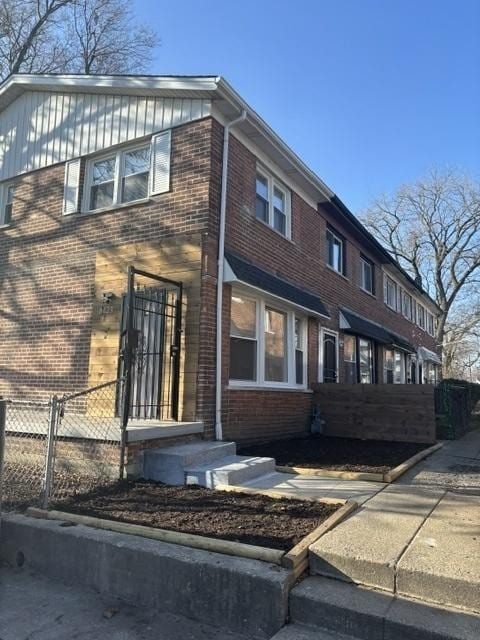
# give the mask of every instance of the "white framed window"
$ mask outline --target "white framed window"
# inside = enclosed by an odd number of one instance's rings
[[[12,213],[13,203],[14,197],[15,187],[14,183],[6,183],[1,186],[1,194],[0,225],[6,225],[10,224],[12,217]]]
[[[361,265],[361,288],[365,291],[373,295],[375,293],[374,274],[374,264],[370,260],[363,256],[362,255],[360,259]]]
[[[256,178],[256,195],[255,212],[256,218],[268,225],[286,237],[290,237],[291,198],[289,190],[275,178],[270,174],[262,169],[257,169]]]
[[[413,321],[413,301],[412,296],[407,293],[406,291],[402,290],[402,315],[410,321]]]
[[[417,323],[420,328],[424,330],[426,329],[426,311],[424,307],[421,304],[417,303]]]
[[[435,320],[434,315],[427,311],[426,314],[426,326],[427,332],[432,336],[436,335],[435,334]]]
[[[359,366],[359,381],[363,384],[372,384],[375,382],[374,361],[374,349],[372,340],[363,337],[359,337],[358,340]]]
[[[395,350],[394,355],[394,384],[403,384],[405,380],[405,358],[403,353]]]
[[[396,282],[392,280],[389,276],[385,275],[384,278],[384,301],[387,306],[393,310],[397,312],[397,286]]]
[[[273,387],[294,387],[305,388],[307,379],[307,324],[305,319],[289,309],[255,296],[245,294],[234,289],[231,296],[230,353],[230,384],[234,386],[251,385]]]
[[[345,275],[345,240],[331,228],[327,227],[326,235],[327,249],[327,265],[339,273]]]
[[[84,209],[90,211],[107,208],[124,203],[133,202],[147,198],[149,193],[150,157],[151,144],[147,143],[131,148],[121,149],[116,152],[90,159],[87,164],[86,175],[85,204]]]

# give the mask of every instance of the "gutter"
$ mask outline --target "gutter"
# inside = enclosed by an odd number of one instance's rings
[[[216,378],[215,382],[216,396],[215,408],[216,412],[215,417],[215,436],[216,440],[223,440],[222,415],[222,353],[223,331],[223,295],[224,273],[224,259],[225,239],[227,192],[229,145],[229,138],[230,132],[233,127],[246,119],[247,115],[246,109],[242,109],[241,115],[237,118],[229,122],[224,128],[222,163],[221,196],[220,207],[219,233],[217,275],[216,327]]]

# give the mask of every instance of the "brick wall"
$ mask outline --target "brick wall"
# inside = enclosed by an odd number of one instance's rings
[[[175,128],[172,135],[171,190],[144,203],[93,214],[62,216],[64,165],[60,164],[19,177],[16,183],[12,225],[0,231],[0,394],[11,396],[45,397],[49,394],[75,391],[87,385],[92,327],[92,308],[95,297],[95,264],[98,253],[118,247],[137,246],[176,237],[179,244],[196,234],[200,234],[202,244],[208,231],[211,204],[210,179],[213,163],[211,149],[213,120],[209,118]]]

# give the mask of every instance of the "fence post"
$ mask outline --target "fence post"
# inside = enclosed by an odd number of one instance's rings
[[[54,447],[57,424],[58,416],[58,399],[56,395],[51,398],[47,438],[44,480],[43,500],[42,507],[47,510],[51,494],[51,489],[53,468],[54,456]]]
[[[0,397],[0,536],[1,534],[2,508],[3,496],[4,469],[5,453],[5,445],[6,441],[5,437],[6,421],[6,400]]]

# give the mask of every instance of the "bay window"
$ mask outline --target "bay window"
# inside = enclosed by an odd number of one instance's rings
[[[233,291],[231,298],[230,343],[230,381],[232,385],[252,384],[258,386],[304,387],[306,383],[306,320],[287,308],[279,308],[276,304],[272,305],[261,298],[251,296],[242,292]]]

